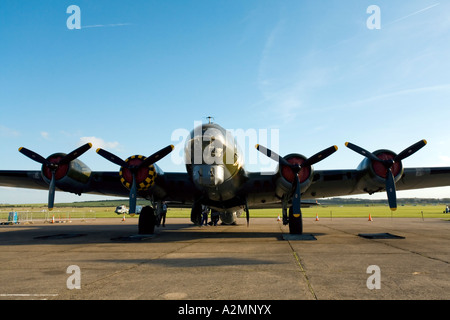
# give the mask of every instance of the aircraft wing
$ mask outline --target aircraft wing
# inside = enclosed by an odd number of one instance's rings
[[[320,198],[353,195],[368,193],[367,189],[371,187],[363,182],[362,178],[364,172],[356,170],[328,170],[324,171],[316,171],[313,182],[303,196],[306,198]],[[427,168],[405,168],[403,175],[396,185],[397,191],[427,188],[437,187],[450,186],[450,167],[431,167]],[[384,191],[384,187],[383,189],[376,191]]]
[[[142,198],[148,198],[153,196],[157,199],[163,199],[170,201],[172,207],[176,206],[181,207],[191,207],[194,199],[195,188],[187,173],[166,172],[157,177],[154,187],[151,191],[138,191],[139,196]],[[92,172],[92,180],[86,193],[95,194],[114,196],[129,197],[130,191],[122,185],[119,173],[115,172]]]
[[[307,200],[368,193],[369,186],[363,178],[365,171],[355,170],[316,170],[311,185],[302,193],[302,200]],[[157,198],[164,198],[183,207],[190,207],[195,197],[196,189],[192,181],[187,173],[172,173],[166,172],[158,178],[151,194],[144,191],[139,192],[139,196],[145,198],[153,195]],[[240,191],[240,195],[247,198],[249,207],[254,208],[272,207],[274,203],[279,203],[280,199],[275,196],[276,182],[273,174],[254,172],[247,174],[247,179]],[[405,168],[403,175],[396,184],[397,190],[406,190],[446,186],[450,186],[450,167],[430,167],[428,168]],[[129,197],[129,190],[121,184],[119,172],[93,171],[89,182],[84,189],[77,190],[57,185],[57,190],[75,193],[83,193],[123,197]],[[41,171],[11,170],[0,170],[0,186],[44,190],[48,190],[49,186],[42,176]],[[373,192],[384,191],[381,187],[377,190],[369,190]]]
[[[0,186],[11,187],[24,188],[44,190],[48,190],[48,184],[45,183],[41,175],[41,171],[30,171],[18,170],[10,171],[0,170]]]
[[[385,188],[381,187],[374,189],[369,180],[364,179],[366,172],[362,170],[315,170],[311,185],[302,193],[302,202],[306,200],[353,195],[372,193],[385,191]],[[430,167],[426,168],[405,168],[404,172],[400,180],[396,184],[397,191],[406,190],[428,188],[450,186],[450,167]],[[261,208],[265,206],[269,207],[280,201],[274,194],[276,187],[276,181],[273,175],[269,175],[262,173],[251,173],[248,180],[243,189],[242,195],[247,194],[248,198],[248,203],[251,208]]]
[[[72,189],[70,183],[65,185],[60,185],[56,184],[56,190],[69,192],[79,194],[83,193],[122,197],[128,197],[130,191],[122,185],[120,176],[118,172],[100,171],[93,171],[89,182],[81,189]],[[153,191],[157,196],[167,198],[174,202],[191,204],[194,197],[194,186],[187,173],[164,173],[163,176],[157,178],[156,188]],[[49,190],[49,184],[43,179],[41,171],[13,170],[0,170],[0,186],[41,190]],[[151,195],[143,190],[138,196],[145,198]]]
[[[0,186],[41,190],[49,190],[49,185],[44,180],[40,171],[12,170],[13,171],[4,170],[0,170]],[[90,186],[83,192],[87,193],[116,196],[128,196],[127,190],[120,183],[120,179],[117,172],[92,172],[92,180]],[[72,191],[57,187],[57,191],[66,191],[70,192]]]

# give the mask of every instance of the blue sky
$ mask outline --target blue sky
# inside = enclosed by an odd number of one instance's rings
[[[0,9],[0,168],[38,170],[40,166],[17,152],[21,145],[46,156],[56,152],[69,152],[87,140],[124,158],[136,154],[148,155],[169,144],[180,144],[171,137],[177,129],[192,130],[195,121],[205,121],[206,116],[214,116],[216,122],[229,129],[279,130],[279,153],[284,154],[295,152],[309,156],[333,144],[339,145],[338,152],[314,167],[318,169],[354,169],[363,158],[343,146],[347,140],[371,150],[386,148],[398,152],[421,139],[426,138],[429,145],[404,162],[404,166],[450,166],[450,131],[446,128],[450,113],[450,15],[450,3],[432,1],[298,1],[231,0],[165,1],[31,1],[1,0]],[[46,202],[47,192],[0,188],[0,203],[31,202]],[[115,170],[119,169],[91,150],[80,158],[93,170]],[[66,22],[71,15],[65,12],[70,5],[77,5],[81,11],[81,30],[68,30]],[[368,30],[366,22],[371,15],[365,11],[371,4],[380,7],[381,29]],[[450,197],[449,187],[416,192],[400,192],[398,196],[409,196]],[[158,163],[164,171],[184,171],[184,165],[176,164],[169,156]],[[56,202],[71,200],[90,200],[90,196],[72,197],[58,192]],[[258,164],[249,166],[250,171],[258,171]]]

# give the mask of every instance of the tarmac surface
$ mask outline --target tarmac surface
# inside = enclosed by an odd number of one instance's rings
[[[242,217],[237,226],[194,226],[188,219],[168,217],[165,228],[155,228],[155,235],[137,236],[137,218],[101,219],[63,223],[20,224],[0,227],[0,300],[70,299],[141,300],[380,300],[450,300],[450,221],[435,219],[378,218],[373,221],[360,218],[324,218],[317,221],[312,218],[304,218],[305,238],[289,240],[288,229],[275,219],[253,217],[248,228]],[[385,239],[386,233],[397,237]]]

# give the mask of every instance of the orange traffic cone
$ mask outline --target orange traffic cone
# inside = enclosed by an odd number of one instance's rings
[[[55,222],[55,218],[53,214],[52,218],[52,222],[50,222],[54,224]]]
[[[122,221],[125,221],[125,215],[124,213]]]
[[[368,221],[373,221],[373,220],[370,213],[369,212],[369,217]]]
[[[316,213],[316,217],[315,221],[319,221],[318,213],[317,215]]]
[[[278,215],[277,221],[281,221],[280,215]]]

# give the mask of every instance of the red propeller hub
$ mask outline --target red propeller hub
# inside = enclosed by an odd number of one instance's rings
[[[381,162],[377,161],[372,161],[372,167],[376,175],[382,178],[386,179],[388,170],[385,165]],[[382,160],[392,160],[395,158],[395,154],[387,152],[383,152],[375,155]],[[394,163],[391,168],[392,173],[395,178],[401,172],[402,166],[400,162],[394,162]]]
[[[291,168],[290,168],[286,166],[282,166],[281,171],[283,177],[288,181],[292,183],[294,180],[295,175]],[[309,167],[304,167],[298,172],[298,176],[300,183],[302,183],[306,181],[309,177],[311,173],[311,167],[307,166]],[[286,159],[288,163],[300,165],[304,163],[306,159],[299,156],[293,156]]]
[[[66,155],[62,154],[56,154],[58,155],[53,155],[47,158],[47,160],[51,163],[53,163],[58,166],[55,173],[55,179],[58,180],[62,179],[67,173],[69,169],[69,164],[64,164],[58,165],[59,161]],[[50,167],[46,165],[44,165],[42,170],[44,175],[47,179],[51,180],[52,176],[52,172]]]

